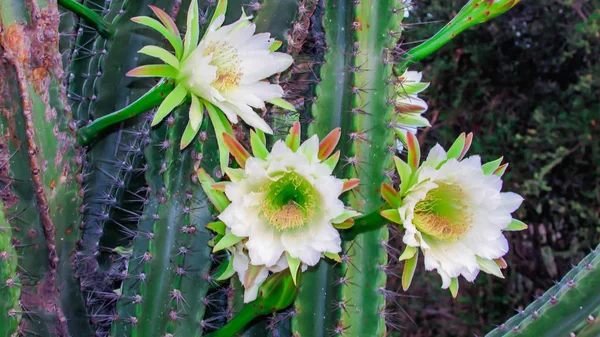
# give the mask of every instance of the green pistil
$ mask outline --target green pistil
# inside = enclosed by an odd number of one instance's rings
[[[261,214],[266,218],[270,225],[279,231],[283,231],[300,228],[306,225],[314,216],[317,210],[320,200],[319,193],[306,179],[296,172],[289,172],[284,174],[276,181],[268,183],[261,190],[266,193],[265,198],[260,206]]]
[[[458,185],[442,183],[436,183],[438,187],[429,191],[424,199],[418,202],[415,208],[414,225],[423,233],[440,240],[451,241],[458,239],[467,232],[472,222],[472,212],[468,204],[464,193]]]

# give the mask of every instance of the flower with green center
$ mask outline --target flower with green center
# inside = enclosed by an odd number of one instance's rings
[[[410,133],[403,139],[408,148],[408,163],[395,157],[397,169],[401,179],[400,191],[396,193],[385,192],[384,196],[395,208],[381,212],[383,216],[402,225],[405,230],[402,241],[408,246],[400,258],[407,261],[405,268],[409,268],[407,279],[402,281],[404,288],[408,288],[419,248],[423,252],[426,270],[436,270],[442,278],[443,288],[450,287],[455,296],[457,289],[457,277],[462,275],[469,281],[473,281],[480,270],[502,278],[501,267],[505,267],[503,257],[508,251],[508,243],[502,232],[508,230],[520,230],[526,227],[522,222],[512,219],[511,214],[521,205],[522,197],[512,192],[501,192],[502,184],[501,177],[508,164],[500,166],[502,158],[483,165],[479,156],[473,156],[462,160],[472,141],[472,135],[462,134],[447,152],[438,144],[430,152],[425,162],[419,165],[420,150],[415,136]]]
[[[416,135],[418,127],[430,127],[429,120],[421,115],[428,110],[428,104],[422,99],[418,97],[418,94],[425,90],[429,86],[429,82],[421,82],[423,73],[415,71],[405,71],[404,74],[397,79],[396,89],[395,110],[397,114],[397,119],[395,123],[395,128],[405,136],[408,131]],[[401,150],[403,149],[402,143],[398,141],[398,149]]]
[[[276,272],[289,267],[295,279],[298,270],[317,264],[323,256],[338,260],[341,249],[341,238],[337,228],[348,228],[359,213],[346,207],[339,198],[342,193],[358,185],[357,179],[346,181],[334,177],[332,173],[339,159],[339,151],[332,155],[341,133],[339,129],[334,130],[320,143],[316,135],[300,144],[300,124],[296,122],[285,141],[276,141],[270,153],[257,133],[251,132],[252,157],[232,136],[224,135],[227,146],[241,168],[237,169],[227,168],[226,172],[231,182],[215,184],[211,187],[224,191],[227,201],[211,197],[222,213],[217,217],[224,225],[224,237],[214,246],[220,249],[235,246],[233,265],[247,291],[247,302],[255,297],[255,291],[269,272]]]
[[[255,34],[256,25],[250,21],[251,17],[243,15],[239,20],[227,26],[223,26],[227,2],[223,0],[219,1],[214,15],[202,39],[200,39],[199,13],[197,0],[192,0],[188,12],[186,35],[183,41],[175,24],[168,14],[155,7],[151,7],[162,23],[148,17],[134,17],[133,21],[150,27],[163,34],[175,50],[173,54],[162,48],[151,46],[145,47],[138,52],[161,59],[165,64],[144,65],[129,71],[127,75],[135,77],[163,77],[175,81],[176,85],[173,91],[167,96],[159,107],[152,122],[153,126],[159,123],[189,97],[191,104],[189,112],[189,122],[182,138],[181,148],[186,147],[200,130],[205,106],[217,131],[220,145],[222,144],[222,132],[231,133],[220,118],[222,112],[231,123],[238,123],[238,116],[248,124],[267,133],[272,133],[272,129],[253,109],[265,109],[265,101],[293,111],[293,106],[282,99],[284,93],[281,87],[264,80],[272,75],[286,70],[293,62],[292,56],[274,51],[282,44],[271,37],[269,33]]]

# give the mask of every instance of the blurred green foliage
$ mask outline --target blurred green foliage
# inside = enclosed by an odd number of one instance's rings
[[[428,114],[433,126],[418,135],[428,149],[438,142],[448,147],[461,131],[474,132],[475,138],[470,154],[481,154],[484,161],[503,156],[510,164],[506,177],[504,190],[517,192],[526,199],[517,216],[531,226],[525,233],[510,234],[511,250],[508,257],[509,267],[505,272],[506,280],[481,275],[474,286],[462,282],[458,300],[453,301],[447,292],[439,289],[441,282],[436,274],[417,273],[420,277],[408,295],[417,297],[397,301],[415,323],[399,313],[404,336],[481,336],[525,306],[562,276],[600,241],[600,116],[600,0],[525,0],[503,16],[464,33],[421,64],[425,80],[433,82],[424,95],[430,106]],[[430,37],[462,7],[466,0],[415,0],[415,9],[408,21],[403,48],[409,49],[412,43]]]

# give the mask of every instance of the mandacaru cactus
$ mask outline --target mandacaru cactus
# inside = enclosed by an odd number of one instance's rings
[[[435,36],[407,52],[399,43],[411,2],[395,0],[208,0],[0,0],[0,336],[157,336],[305,336],[387,336],[399,325],[391,319],[396,293],[387,288],[388,279],[396,277],[393,264],[403,260],[402,286],[407,290],[421,255],[427,270],[436,270],[454,297],[458,295],[458,276],[472,281],[480,270],[501,277],[508,245],[502,231],[525,229],[526,225],[510,216],[523,200],[514,193],[500,192],[505,165],[501,159],[482,165],[477,155],[464,159],[473,137],[463,133],[447,151],[435,146],[424,162],[414,134],[430,124],[426,117],[427,103],[417,95],[428,87],[419,73],[407,69],[470,27],[498,16],[516,5],[519,0],[472,0]],[[596,249],[546,294],[487,336],[597,336],[598,330],[600,252]],[[405,247],[393,247],[389,240],[390,227],[402,234]],[[467,182],[455,173],[473,178]]]

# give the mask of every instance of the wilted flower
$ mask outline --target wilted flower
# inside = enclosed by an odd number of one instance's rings
[[[416,262],[419,247],[424,254],[426,270],[436,270],[442,278],[443,288],[450,288],[455,295],[458,287],[457,278],[461,275],[472,282],[480,270],[503,278],[500,268],[504,266],[502,258],[508,251],[508,243],[502,232],[508,230],[520,230],[527,227],[521,222],[512,218],[511,214],[519,207],[524,198],[512,192],[500,192],[502,187],[502,176],[508,164],[500,166],[502,158],[483,165],[479,156],[473,156],[462,160],[470,145],[473,136],[462,134],[447,153],[439,144],[431,150],[426,161],[419,165],[420,151],[415,136],[409,133],[405,139],[408,149],[408,164],[395,157],[398,172],[401,178],[401,191],[396,195],[392,195],[395,208],[381,212],[384,217],[402,225],[404,229],[403,242],[408,246],[400,259],[411,260],[407,265]],[[410,279],[402,281],[406,289],[410,283]],[[390,200],[389,191],[383,196]]]

